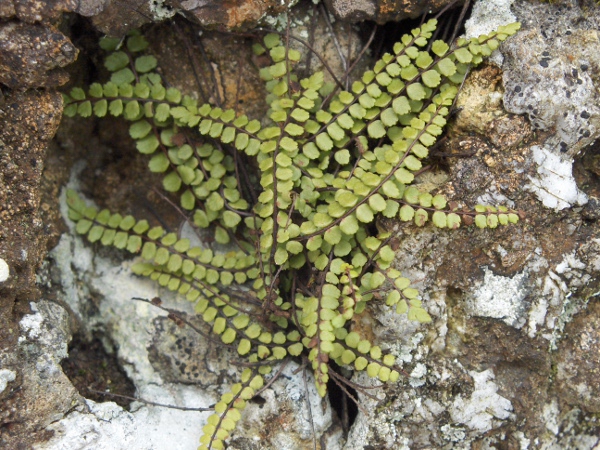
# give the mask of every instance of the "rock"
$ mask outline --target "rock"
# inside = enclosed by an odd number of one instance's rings
[[[23,307],[28,309],[28,302],[35,299],[35,271],[43,258],[45,247],[43,224],[38,211],[41,194],[39,189],[47,144],[54,134],[61,118],[62,100],[60,94],[41,91],[29,91],[25,93],[9,93],[0,109],[0,174],[0,202],[3,206],[0,216],[0,253],[9,269],[11,276],[0,285],[0,296],[3,308],[13,309],[11,305],[17,300],[24,303]],[[6,322],[0,327],[5,331],[11,328]],[[9,317],[3,315],[4,321]]]
[[[557,356],[557,392],[561,393],[560,398],[567,403],[580,405],[586,412],[597,414],[600,410],[600,400],[597,395],[600,390],[600,357],[597,351],[600,341],[600,303],[592,302],[585,311],[580,314],[570,323],[565,327],[565,340],[560,346]]]
[[[36,272],[46,253],[47,236],[39,209],[42,193],[40,188],[47,145],[58,127],[61,118],[62,102],[60,94],[45,90],[20,92],[4,90],[3,102],[0,106],[0,207],[0,255],[2,259],[0,290],[0,367],[15,372],[15,377],[0,394],[0,400],[3,404],[1,422],[3,431],[0,437],[0,446],[7,448],[17,448],[29,445],[42,429],[70,408],[73,395],[72,387],[58,366],[58,359],[46,354],[46,344],[33,343],[24,347],[16,345],[20,327],[18,323],[22,315],[30,313],[30,303],[39,299],[39,291],[36,286]],[[66,314],[53,314],[46,315],[45,324],[53,322],[56,330],[65,325]],[[59,331],[48,330],[47,338],[53,341]],[[9,380],[8,374],[4,371],[4,379]],[[47,311],[54,310],[52,304]]]
[[[86,9],[97,11],[93,14],[90,14],[93,25],[102,33],[111,36],[121,37],[125,35],[128,31],[140,28],[141,26],[155,21],[159,22],[174,15],[177,11],[164,4],[164,2],[137,2],[133,0],[125,0],[123,1],[113,1],[106,3],[101,7],[96,8],[96,2],[91,2],[87,1],[83,3]],[[156,14],[152,14],[151,6],[155,6],[157,10]]]
[[[31,24],[44,21],[54,21],[60,18],[62,12],[72,12],[77,10],[78,0],[5,0],[0,5],[0,17],[7,19],[16,18],[23,22]]]
[[[510,113],[527,114],[534,128],[541,130],[552,130],[535,150],[538,173],[532,177],[529,187],[546,206],[562,209],[574,204],[585,205],[586,197],[578,190],[572,175],[573,157],[600,136],[600,100],[598,79],[594,75],[600,68],[600,13],[597,8],[583,9],[573,1],[558,5],[529,4],[524,2],[512,9],[524,26],[524,30],[504,46],[505,60],[503,77],[505,86],[504,105]]]
[[[4,282],[9,278],[10,274],[10,269],[8,265],[4,259],[0,259],[0,282]]]
[[[268,16],[275,16],[286,11],[295,4],[297,0],[278,1],[278,0],[175,0],[169,2],[158,1],[154,2],[140,2],[133,0],[125,0],[106,4],[102,7],[98,6],[98,0],[84,1],[82,7],[89,11],[94,24],[101,32],[113,36],[121,36],[131,29],[139,28],[142,24],[161,21],[172,18],[177,12],[193,22],[200,25],[206,29],[214,29],[232,31],[240,31],[252,29],[258,25]],[[92,9],[98,12],[101,8],[101,12],[91,13]]]
[[[456,104],[460,109],[446,142],[439,150],[448,161],[449,184],[440,186],[450,196],[471,206],[476,203],[513,205],[526,210],[526,216],[517,226],[491,233],[462,229],[457,232],[442,233],[396,225],[398,259],[394,264],[424,292],[423,302],[434,317],[432,325],[418,328],[382,307],[371,309],[373,317],[354,324],[362,331],[367,323],[381,346],[392,351],[403,366],[406,378],[397,385],[384,386],[377,401],[360,394],[362,406],[376,414],[359,413],[351,431],[345,449],[361,449],[364,442],[381,449],[510,447],[521,448],[595,448],[599,443],[595,416],[598,366],[596,353],[589,354],[598,337],[596,322],[600,264],[597,257],[599,230],[596,224],[583,225],[594,209],[567,210],[570,204],[583,203],[587,192],[597,192],[598,180],[588,177],[584,186],[570,173],[573,160],[562,157],[545,143],[555,138],[554,129],[534,135],[531,131],[532,124],[515,110],[503,111],[502,98],[511,102],[514,84],[523,80],[511,70],[532,81],[523,99],[538,101],[542,87],[548,85],[548,94],[555,80],[533,64],[523,63],[524,55],[505,57],[504,64],[509,64],[503,77],[507,93],[499,80],[500,70],[486,65],[470,75]],[[557,166],[541,166],[558,173],[542,187],[564,202],[562,215],[554,216],[539,199],[522,188],[540,177],[538,162],[541,150],[558,157]],[[518,20],[534,25],[537,16],[548,22],[558,6],[516,2],[512,10]],[[556,108],[596,108],[597,82],[593,80],[587,98],[576,105],[567,101]],[[591,35],[596,8],[583,21],[575,5],[571,10],[563,9],[567,21],[574,14]],[[501,47],[501,53],[523,41],[527,28]],[[352,381],[369,386],[375,384],[358,373]],[[469,29],[485,30],[489,24],[472,20]],[[559,45],[540,34],[536,45]],[[565,46],[556,57],[561,60],[570,54]],[[477,2],[473,10],[490,6],[492,2]],[[535,15],[519,15],[530,6],[536,10]],[[594,136],[598,129],[594,122],[587,125]],[[493,2],[506,12],[508,2]],[[590,47],[586,54],[590,59],[598,47]],[[567,34],[558,27],[550,32]],[[553,367],[561,373],[553,378]],[[549,115],[556,107],[547,105]]]
[[[2,393],[7,387],[9,382],[15,381],[16,377],[16,372],[13,371],[8,369],[0,369],[0,393]]]
[[[256,26],[267,15],[275,16],[285,11],[296,3],[298,0],[224,0],[176,0],[175,3],[186,17],[194,19],[201,25],[205,27],[232,30],[248,29]]]
[[[591,220],[600,220],[600,198],[593,196],[588,197],[588,202],[585,206],[583,213],[585,218]]]
[[[399,21],[408,18],[415,18],[424,14],[431,13],[435,13],[451,2],[443,0],[430,1],[384,0],[324,0],[328,9],[337,19],[353,23],[368,20],[377,22],[379,24],[384,24],[391,21]]]
[[[31,25],[15,22],[8,22],[0,25],[0,83],[12,88],[56,87],[65,84],[68,79],[67,73],[60,69],[76,60],[78,52],[68,38],[51,26],[39,25]]]
[[[38,439],[45,438],[49,435],[45,428],[68,412],[78,401],[78,394],[60,368],[60,360],[67,356],[67,343],[70,338],[67,312],[61,307],[46,300],[31,304],[33,313],[25,315],[19,323],[20,335],[16,352],[0,354],[0,360],[3,366],[14,367],[16,373],[9,373],[3,368],[4,380],[11,381],[1,394],[3,406],[0,418],[4,431],[0,437],[0,444],[5,448],[19,448]]]

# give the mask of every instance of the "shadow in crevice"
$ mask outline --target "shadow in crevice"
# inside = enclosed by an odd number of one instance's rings
[[[327,387],[328,395],[331,407],[337,416],[342,426],[345,435],[347,435],[357,416],[358,412],[358,408],[354,399],[359,399],[358,396],[357,391],[348,385],[343,385],[344,390],[335,382],[330,378]],[[332,369],[336,371],[337,367]]]
[[[133,400],[121,396],[133,397],[135,390],[133,382],[128,378],[115,355],[108,353],[98,337],[93,337],[91,341],[86,341],[81,335],[75,335],[69,346],[69,356],[62,361],[61,365],[64,372],[82,396],[97,402],[112,401],[127,409]]]

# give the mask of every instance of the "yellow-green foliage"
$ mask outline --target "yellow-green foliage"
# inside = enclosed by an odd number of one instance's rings
[[[517,222],[517,214],[502,207],[478,206],[471,212],[450,210],[443,196],[418,191],[411,183],[446,123],[446,117],[466,73],[520,27],[514,23],[486,36],[469,40],[461,39],[452,47],[442,41],[429,42],[437,23],[433,19],[405,36],[347,91],[334,91],[319,72],[300,80],[290,71],[301,55],[283,45],[278,36],[269,34],[255,51],[268,53],[274,63],[260,72],[268,89],[269,118],[261,121],[198,102],[172,87],[167,88],[155,70],[156,58],[143,54],[148,44],[140,34],[131,34],[125,43],[128,52],[118,49],[118,40],[104,39],[100,45],[109,52],[105,65],[113,73],[109,82],[73,89],[66,98],[66,116],[120,116],[131,122],[130,132],[138,151],[149,156],[149,169],[164,174],[163,189],[177,194],[194,227],[213,230],[215,240],[233,249],[223,253],[195,245],[160,227],[149,228],[148,222],[89,207],[72,191],[67,195],[71,219],[76,222],[76,231],[92,241],[128,250],[141,258],[132,270],[187,298],[225,347],[233,347],[249,364],[238,383],[222,397],[204,429],[200,448],[222,449],[245,404],[264,384],[263,376],[284,358],[307,356],[314,371],[318,392],[325,397],[331,362],[355,368],[383,381],[396,381],[400,375],[393,356],[351,329],[352,317],[378,298],[416,322],[432,321],[409,280],[391,266],[396,256],[389,243],[390,236],[373,226],[378,216],[454,230],[467,220],[484,229]],[[172,138],[183,128],[203,136],[184,143]],[[256,162],[248,169],[248,157]],[[331,101],[323,101],[332,92]]]

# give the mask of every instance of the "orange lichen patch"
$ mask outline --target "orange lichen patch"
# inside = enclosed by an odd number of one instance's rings
[[[379,5],[379,14],[388,14],[396,12],[397,8],[396,2],[394,1],[382,0],[382,1]]]
[[[352,327],[351,331],[358,333],[361,338],[369,341],[370,342],[374,342],[377,340],[374,332],[375,324],[375,320],[372,315],[367,309],[361,313],[354,316],[352,320]]]
[[[227,22],[227,27],[230,29],[234,29],[239,28],[245,24],[249,23],[256,22],[266,13],[269,8],[268,4],[261,0],[250,0],[244,1],[234,0],[229,2],[225,1],[223,7],[226,8]]]

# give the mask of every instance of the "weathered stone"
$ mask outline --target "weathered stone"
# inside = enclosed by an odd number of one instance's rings
[[[33,435],[70,407],[69,383],[56,368],[57,360],[48,360],[43,348],[36,344],[31,347],[17,345],[20,315],[30,313],[30,303],[39,298],[35,275],[46,253],[46,237],[44,223],[38,208],[42,194],[40,188],[46,148],[53,136],[61,119],[62,101],[60,94],[46,91],[28,91],[24,93],[6,91],[0,109],[0,254],[5,265],[0,290],[0,367],[15,371],[15,378],[0,395],[3,404],[1,421],[0,445],[4,448],[21,448],[32,442]],[[52,333],[46,337],[54,336],[66,346],[66,338]],[[64,314],[54,325],[57,330],[64,324]],[[60,317],[52,315],[47,317],[46,325]],[[35,369],[39,362],[40,370]],[[42,367],[46,374],[41,374]]]
[[[167,6],[163,6],[163,2],[141,2],[133,0],[125,0],[123,1],[111,1],[107,3],[96,13],[92,15],[92,22],[99,31],[110,36],[124,36],[128,31],[139,28],[145,24],[163,20],[165,18],[172,17],[176,12]],[[154,5],[168,12],[165,16],[152,14],[149,6]],[[95,9],[87,1],[85,4],[90,6],[90,10]]]
[[[561,209],[586,203],[587,198],[577,187],[572,175],[573,156],[600,137],[600,110],[599,81],[596,75],[600,69],[600,10],[596,8],[582,8],[576,2],[548,5],[521,2],[512,9],[524,26],[523,31],[505,45],[504,82],[505,86],[504,103],[507,110],[514,113],[527,115],[535,129],[550,131],[544,140],[534,150],[534,158],[537,165],[537,174],[531,178],[530,188],[546,206]]]
[[[556,362],[557,376],[557,382],[556,389],[562,401],[574,405],[578,405],[588,413],[600,413],[600,399],[598,395],[600,391],[600,353],[598,349],[600,345],[600,303],[592,300],[586,311],[577,316],[565,329],[565,340],[561,343]],[[598,249],[598,242],[596,242],[596,252]]]
[[[0,413],[0,421],[3,431],[0,435],[0,445],[4,448],[31,448],[31,444],[36,440],[47,438],[49,433],[45,428],[71,410],[78,402],[78,394],[60,368],[60,360],[67,356],[67,343],[70,338],[68,313],[64,308],[47,301],[32,303],[32,314],[25,315],[19,323],[20,334],[17,347],[11,351],[5,347],[0,354],[0,363],[4,366],[16,369],[16,375],[6,389],[0,395],[3,406]]]
[[[3,0],[0,4],[0,17],[9,19],[14,17],[24,22],[32,24],[37,22],[50,21],[54,21],[58,19],[63,12],[73,12],[77,10],[78,0]]]
[[[41,194],[39,189],[47,144],[54,134],[61,119],[62,101],[60,94],[40,91],[29,91],[25,93],[11,93],[4,98],[4,104],[0,106],[0,204],[3,208],[0,212],[0,253],[7,264],[11,275],[0,287],[3,323],[0,328],[2,334],[8,332],[13,305],[16,299],[21,302],[23,308],[28,308],[28,302],[35,299],[35,271],[43,258],[45,247],[45,237],[42,232],[43,224],[38,211]]]
[[[78,51],[68,38],[51,26],[39,25],[31,25],[15,22],[8,22],[0,25],[0,83],[12,88],[21,89],[37,87],[53,87],[62,85],[68,81],[68,75],[60,69],[76,59]]]
[[[203,26],[211,28],[218,28],[232,30],[248,29],[254,27],[267,15],[276,15],[287,10],[287,8],[293,5],[298,0],[285,0],[281,1],[277,0],[175,0],[175,3],[185,15],[195,20]]]
[[[298,0],[181,0],[145,2],[141,2],[134,0],[126,0],[108,3],[100,7],[97,0],[83,2],[85,9],[90,11],[102,9],[100,13],[86,14],[95,16],[92,19],[95,26],[104,33],[115,36],[121,36],[131,29],[139,28],[142,24],[161,21],[172,18],[177,12],[205,28],[232,31],[247,30],[257,26],[268,16],[276,16],[295,4]]]
[[[399,21],[408,18],[414,18],[424,14],[433,13],[438,11],[451,2],[450,0],[434,0],[422,1],[400,0],[325,0],[328,10],[337,18],[344,21],[357,22],[368,20],[382,24],[393,21]]]

